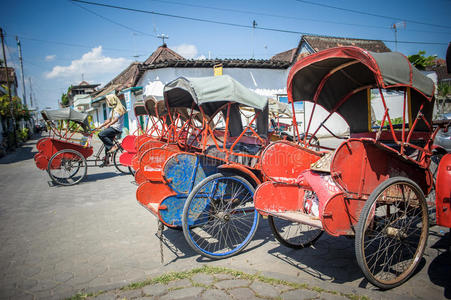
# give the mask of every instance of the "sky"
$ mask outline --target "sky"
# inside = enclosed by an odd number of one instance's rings
[[[30,93],[33,99],[33,106],[42,109],[46,107],[56,108],[61,97],[70,85],[78,85],[83,79],[91,84],[97,83],[104,85],[116,76],[133,61],[145,61],[163,42],[158,36],[165,34],[167,46],[188,59],[218,58],[267,59],[278,53],[297,47],[302,34],[308,34],[382,40],[392,50],[408,55],[424,50],[427,54],[445,58],[446,50],[451,39],[451,0],[381,0],[377,1],[337,0],[232,0],[225,1],[207,0],[192,1],[185,0],[89,0],[89,2],[121,7],[122,9],[66,0],[0,0],[2,11],[0,25],[5,35],[6,51],[8,66],[15,67],[19,83],[19,97],[23,95],[16,37],[21,41],[27,103],[30,107]],[[397,27],[396,36],[393,24]]]

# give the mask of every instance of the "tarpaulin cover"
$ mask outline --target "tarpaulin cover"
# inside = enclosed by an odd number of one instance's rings
[[[268,99],[253,92],[228,75],[221,75],[223,76],[208,77],[190,78],[180,77],[169,83],[164,87],[164,97],[170,107],[184,107],[191,108],[194,101],[195,105],[194,109],[199,110],[197,106],[202,106],[205,113],[209,116],[213,115],[220,107],[229,102],[235,102],[241,105],[252,107],[259,110],[263,110],[268,103]]]
[[[412,116],[415,117],[421,104],[426,101],[423,112],[429,121],[432,117],[432,113],[434,89],[434,84],[432,80],[413,67],[406,57],[399,52],[374,53],[357,47],[337,47],[314,53],[298,61],[291,69],[288,78],[288,97],[290,101],[308,101],[315,102],[330,112],[337,112],[348,122],[351,132],[359,132],[368,131],[368,98],[369,100],[368,89],[379,87],[383,89],[407,87],[411,87],[411,98]],[[425,128],[425,124],[418,124],[417,129]]]

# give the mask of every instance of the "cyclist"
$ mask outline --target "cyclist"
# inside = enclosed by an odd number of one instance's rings
[[[98,135],[100,139],[104,144],[105,148],[105,157],[103,163],[99,166],[106,166],[109,162],[109,154],[113,153],[117,150],[117,146],[113,142],[116,136],[122,133],[123,124],[124,120],[124,116],[126,112],[126,110],[116,95],[112,94],[106,96],[106,102],[108,107],[112,108],[111,115],[106,121],[94,130],[96,130],[106,127]]]

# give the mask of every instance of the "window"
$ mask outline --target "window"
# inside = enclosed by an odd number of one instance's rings
[[[103,117],[105,121],[107,119],[107,115],[106,104],[104,103],[102,104],[103,112]]]

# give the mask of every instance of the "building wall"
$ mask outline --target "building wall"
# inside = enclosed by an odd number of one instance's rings
[[[223,68],[223,75],[229,75],[249,89],[254,91],[258,94],[276,99],[278,94],[286,94],[286,83],[288,75],[288,69],[263,69],[241,68]],[[154,82],[159,81],[164,85],[180,76],[189,77],[205,77],[214,75],[213,68],[164,68],[162,69],[148,70],[140,79],[136,86],[142,86],[144,91],[146,86]],[[129,112],[130,133],[137,129],[137,122],[133,112],[133,105],[136,101],[136,97],[131,96],[130,106],[126,105]],[[162,92],[158,95],[161,99]],[[148,96],[146,93],[144,96]]]

